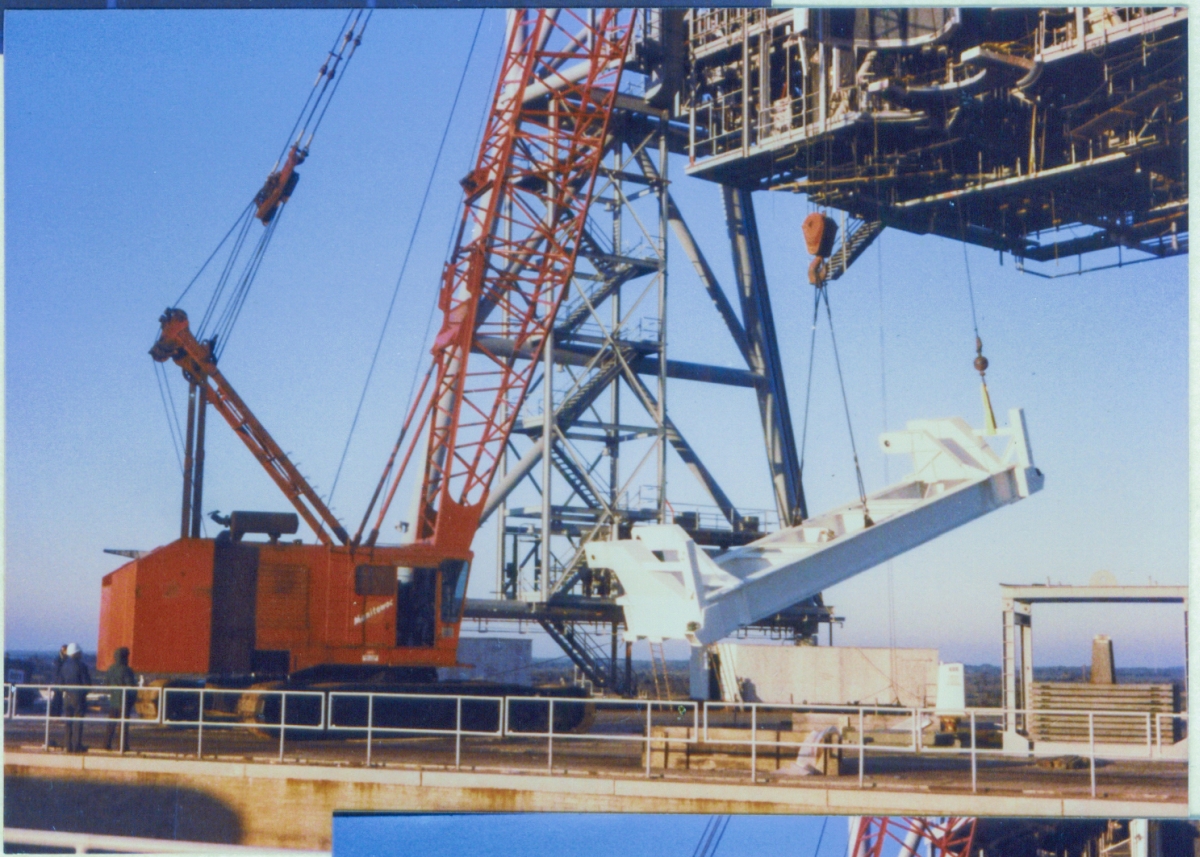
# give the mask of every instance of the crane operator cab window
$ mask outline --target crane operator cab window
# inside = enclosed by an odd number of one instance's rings
[[[436,630],[436,620],[437,569],[398,567],[396,571],[396,646],[401,647],[430,647],[434,645]]]
[[[451,625],[458,622],[462,611],[468,575],[468,563],[463,560],[445,560],[439,565],[442,577],[441,608],[441,622],[445,625]],[[452,628],[443,629],[444,636],[451,636],[453,632]]]

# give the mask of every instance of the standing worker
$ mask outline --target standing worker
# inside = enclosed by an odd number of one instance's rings
[[[82,743],[83,721],[86,711],[87,686],[91,686],[91,675],[81,656],[81,649],[77,643],[70,643],[66,648],[66,658],[60,670],[60,679],[63,684],[77,687],[63,691],[63,715],[66,719],[66,752],[71,753],[87,752]]]
[[[106,686],[113,688],[109,697],[108,720],[105,741],[105,750],[112,750],[113,739],[119,725],[120,728],[119,751],[123,753],[127,748],[125,721],[132,712],[136,698],[136,691],[132,692],[124,689],[137,686],[137,677],[128,665],[129,651],[128,647],[119,647],[114,652],[113,664],[105,671],[104,680]]]
[[[63,644],[55,657],[51,681],[52,685],[62,685],[62,667],[67,658],[66,652],[68,644]],[[51,691],[48,714],[50,718],[58,718],[62,716],[62,691],[55,687]],[[51,740],[48,746],[57,747],[57,742]]]

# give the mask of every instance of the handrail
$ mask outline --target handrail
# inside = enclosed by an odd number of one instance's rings
[[[50,848],[71,848],[76,853],[86,853],[94,850],[121,853],[187,853],[210,854],[218,851],[223,854],[256,855],[263,857],[327,857],[332,852],[324,851],[258,847],[219,843],[57,831],[52,831],[5,827],[3,831],[3,843]]]
[[[653,776],[652,754],[661,748],[664,766],[670,746],[706,744],[750,749],[750,781],[758,782],[760,751],[769,747],[802,753],[827,745],[819,741],[778,739],[762,733],[780,731],[774,715],[833,714],[854,723],[854,741],[832,745],[858,756],[858,785],[864,787],[867,753],[969,757],[972,792],[978,789],[978,759],[1037,755],[1037,742],[1022,750],[979,746],[979,727],[988,726],[1003,734],[1004,707],[977,707],[948,710],[922,706],[855,705],[519,696],[454,695],[347,691],[129,687],[5,683],[4,716],[8,722],[45,722],[45,748],[49,747],[50,724],[77,719],[50,713],[54,692],[74,690],[105,698],[115,690],[154,694],[156,713],[153,718],[130,717],[126,703],[117,716],[81,716],[85,723],[121,723],[123,754],[125,728],[196,728],[196,758],[203,758],[204,731],[231,730],[278,730],[279,762],[286,762],[286,738],[301,733],[366,734],[366,766],[372,766],[374,745],[386,737],[416,736],[454,739],[454,768],[461,768],[463,739],[546,741],[546,770],[553,775],[555,741],[620,742],[644,745],[645,777]],[[1019,715],[1050,714],[1087,719],[1088,739],[1076,751],[1088,760],[1091,795],[1096,795],[1096,762],[1113,754],[1098,732],[1107,719],[1127,725],[1136,720],[1145,722],[1145,742],[1124,744],[1119,756],[1165,762],[1163,732],[1174,733],[1170,723],[1188,721],[1188,712],[1069,709],[1017,709]],[[628,723],[605,721],[609,731],[561,731],[555,715],[572,706],[585,706],[596,712],[629,711]],[[254,719],[214,719],[205,713],[204,699],[233,694],[260,698]],[[408,701],[453,706],[453,716],[441,725],[420,722],[420,713],[406,715],[410,721],[396,720],[397,705]],[[968,732],[954,731],[960,746],[927,746],[924,737],[937,718],[950,716],[968,723]],[[664,715],[670,715],[671,725],[684,725],[688,731],[679,737],[656,731]],[[735,712],[734,724],[722,724],[719,738],[713,731],[722,712]],[[37,691],[34,704],[21,710],[19,691]],[[871,733],[907,736],[898,743],[877,743]],[[278,703],[261,721],[263,703]],[[534,719],[516,723],[517,706],[526,707],[520,716]],[[898,724],[892,727],[877,725],[879,717]],[[792,738],[798,738],[793,721],[786,724]],[[346,702],[358,702],[358,707],[348,712]]]

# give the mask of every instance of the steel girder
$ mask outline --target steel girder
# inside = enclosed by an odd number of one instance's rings
[[[792,526],[808,516],[802,485],[800,467],[776,337],[764,266],[750,190],[723,184],[722,189],[744,329],[751,369],[762,377],[757,391],[768,460],[781,526]]]

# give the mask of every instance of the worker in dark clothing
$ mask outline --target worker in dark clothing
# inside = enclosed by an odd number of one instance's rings
[[[119,749],[122,753],[127,749],[126,726],[123,720],[132,714],[136,698],[136,691],[123,690],[137,685],[137,677],[128,665],[129,651],[128,647],[120,647],[115,650],[113,663],[106,671],[104,677],[105,685],[114,689],[109,694],[108,721],[105,740],[105,750],[112,750],[113,740],[119,727],[120,733]]]
[[[75,643],[69,643],[66,649],[66,658],[60,670],[60,681],[64,685],[77,687],[63,691],[63,713],[65,724],[66,752],[71,753],[87,752],[82,743],[83,721],[86,711],[87,686],[91,685],[91,674],[82,660],[80,647]]]
[[[53,685],[62,684],[61,669],[67,658],[66,652],[68,644],[63,644],[56,656],[53,665],[51,681]],[[50,718],[57,718],[62,716],[63,695],[61,690],[53,689],[50,696],[48,713]],[[48,746],[55,747],[59,746],[56,741],[51,740]]]

